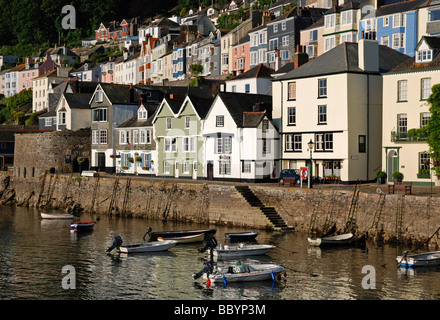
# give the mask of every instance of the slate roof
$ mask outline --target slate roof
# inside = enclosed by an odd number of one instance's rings
[[[89,103],[92,96],[92,94],[90,93],[64,93],[64,97],[65,97],[67,103],[71,109],[89,109],[90,107]]]
[[[243,127],[257,127],[262,120],[266,114],[266,112],[264,111],[261,111],[257,112],[243,112]]]
[[[392,4],[382,6],[376,10],[376,17],[383,16],[396,13],[400,13],[416,9],[420,7],[423,7],[429,4],[430,0],[413,0],[409,1],[404,1]]]
[[[371,72],[366,72],[359,68],[358,63],[358,43],[353,43],[345,42],[316,58],[308,62],[278,78],[277,80],[303,78],[349,72],[354,73],[373,73]],[[385,46],[379,45],[379,73],[384,73],[389,71],[393,68],[409,58],[410,57],[395,50]]]
[[[244,112],[257,112],[254,108],[255,106],[260,105],[259,111],[266,110],[268,117],[271,118],[272,110],[272,96],[255,94],[238,93],[226,92],[219,92],[218,97],[222,100],[229,112],[237,126],[238,127],[243,127],[244,123]]]
[[[130,86],[126,85],[110,83],[101,83],[100,85],[105,93],[112,104],[137,104],[139,100],[139,94],[133,87],[133,99],[131,99],[131,93]]]
[[[149,127],[153,126],[153,120],[156,114],[156,112],[153,112],[148,119],[144,120],[138,120],[138,114],[134,115],[134,116],[117,127],[119,128],[127,128],[134,127],[132,128],[143,127]]]
[[[275,70],[263,64],[260,64],[239,75],[228,80],[226,81],[228,81],[253,78],[268,78],[272,79],[272,75],[275,71]]]
[[[186,96],[188,96],[192,103],[197,113],[201,119],[204,119],[206,116],[211,107],[214,98],[205,98],[197,96],[193,94],[189,94]]]

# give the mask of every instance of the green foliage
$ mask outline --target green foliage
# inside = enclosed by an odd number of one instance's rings
[[[192,75],[192,76],[196,77],[201,73],[203,72],[203,66],[200,64],[194,64],[190,65],[190,71]]]
[[[26,120],[25,125],[38,125],[38,117],[36,113],[32,113],[28,119]]]
[[[397,171],[395,171],[394,173],[393,171],[392,177],[395,179],[403,179],[403,174],[401,172]]]
[[[240,24],[239,20],[238,15],[232,15],[226,15],[222,16],[217,19],[217,22],[219,29],[233,29],[239,25]]]
[[[427,138],[426,140],[429,146],[430,150],[433,168],[435,172],[438,177],[440,176],[440,128],[440,84],[437,84],[432,87],[432,92],[431,96],[427,100],[430,105],[430,110],[431,116],[426,126],[427,134]]]
[[[387,176],[387,175],[384,171],[380,171],[378,172],[377,172],[376,176],[377,178],[381,178],[385,179]]]
[[[7,98],[3,98],[2,102],[6,105],[0,110],[0,123],[9,122],[14,122],[21,119],[22,115],[18,113],[14,116],[15,111],[20,107],[28,103],[32,102],[32,89],[24,89],[19,93]]]

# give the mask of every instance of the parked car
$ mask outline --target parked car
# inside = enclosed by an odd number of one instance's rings
[[[299,181],[300,181],[301,177],[300,174],[299,169],[285,169],[281,171],[279,178],[279,180],[281,180],[285,177],[293,177],[296,179],[295,182],[295,183]]]

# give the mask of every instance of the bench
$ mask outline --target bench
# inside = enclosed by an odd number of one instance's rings
[[[297,181],[297,178],[293,177],[284,177],[280,179],[279,180],[279,186],[282,185],[284,186],[285,183],[289,183],[289,186],[295,185]]]
[[[99,176],[98,172],[94,171],[82,171],[81,176],[93,177],[97,177]]]
[[[392,192],[394,195],[395,191],[404,191],[405,195],[410,194],[411,196],[412,188],[412,182],[393,182],[392,184],[388,184],[388,194],[390,194]]]

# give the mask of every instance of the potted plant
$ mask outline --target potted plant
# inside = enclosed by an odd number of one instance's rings
[[[396,172],[393,172],[392,176],[395,182],[402,182],[403,178],[403,174],[398,171],[394,171]]]
[[[121,169],[123,170],[127,170],[130,168],[127,166],[122,166]]]
[[[378,184],[384,184],[386,182],[387,174],[383,171],[378,171],[376,175]]]
[[[128,157],[127,160],[128,162],[133,163],[134,162],[134,158],[132,157]]]
[[[135,161],[138,162],[142,162],[142,157],[140,156],[136,156]]]
[[[149,167],[147,166],[143,166],[142,169],[146,171],[150,170],[149,169]]]

